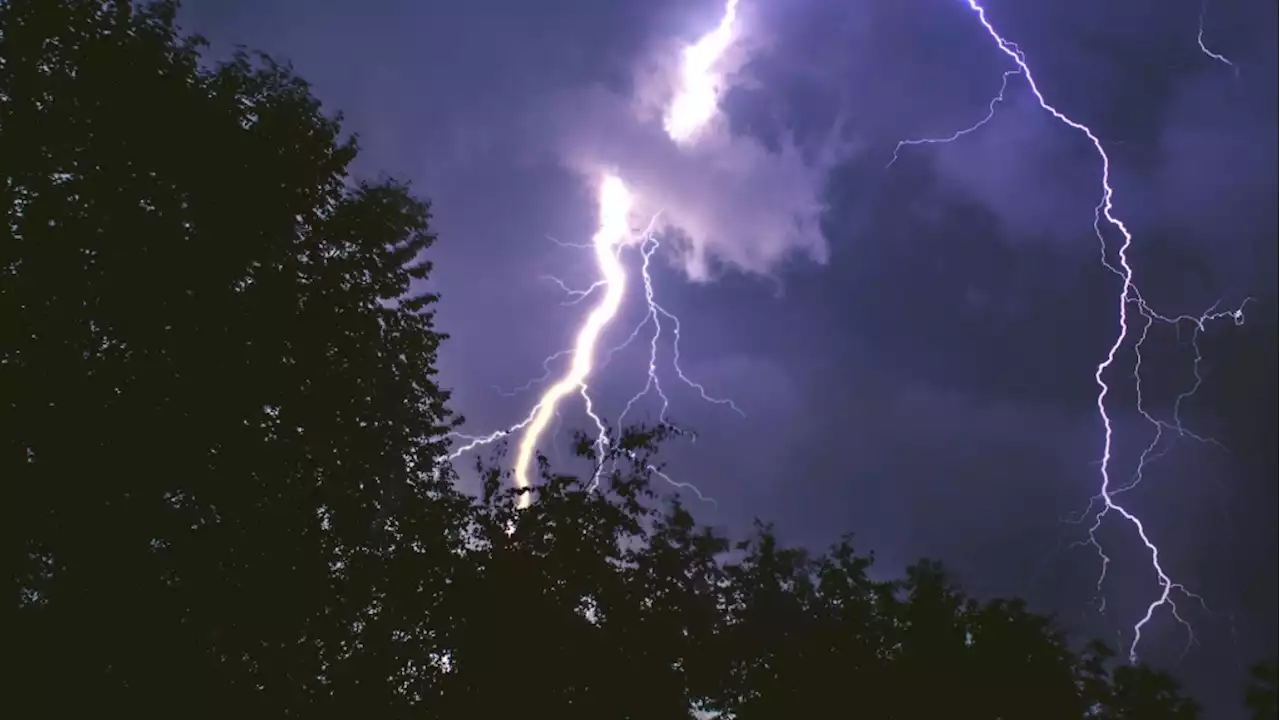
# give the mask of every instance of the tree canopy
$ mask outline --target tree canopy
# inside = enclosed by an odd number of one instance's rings
[[[101,707],[196,707],[220,718],[241,707],[276,716],[331,704],[362,712],[390,701],[391,669],[408,662],[408,645],[392,637],[398,619],[429,615],[430,594],[418,591],[419,560],[442,543],[437,520],[449,501],[433,502],[426,468],[440,455],[450,416],[432,377],[440,335],[432,330],[431,294],[405,295],[430,267],[417,258],[431,243],[428,207],[394,182],[354,183],[346,175],[357,150],[289,68],[244,55],[208,70],[198,64],[198,42],[176,39],[173,4],[75,1],[0,4],[0,155],[4,166],[2,254],[5,481],[14,566],[10,590],[20,613],[16,683],[61,718],[88,695]],[[355,673],[376,664],[388,672]],[[64,692],[71,676],[79,693]]]
[[[871,579],[872,559],[846,538],[819,555],[782,545],[766,524],[739,543],[697,523],[677,499],[662,499],[650,483],[655,454],[671,427],[633,428],[603,458],[581,453],[605,469],[601,492],[542,463],[535,505],[517,512],[505,472],[478,462],[484,493],[463,494],[445,457],[454,417],[434,372],[443,336],[433,325],[430,207],[397,180],[357,181],[348,174],[358,149],[289,67],[244,52],[218,64],[201,64],[201,40],[178,36],[173,1],[140,5],[124,0],[10,0],[0,5],[0,363],[4,496],[10,574],[6,717],[67,717],[118,712],[143,717],[446,718],[507,717],[520,710],[563,718],[808,717],[1191,718],[1198,712],[1171,677],[1148,667],[1120,665],[1102,642],[1075,651],[1055,623],[1014,600],[975,600],[953,585],[937,563],[920,562],[895,581]],[[1247,694],[1257,717],[1276,715],[1274,671]]]

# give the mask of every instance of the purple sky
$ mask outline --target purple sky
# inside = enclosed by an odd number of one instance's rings
[[[742,407],[745,419],[665,377],[674,419],[699,431],[699,442],[669,449],[670,471],[719,501],[702,509],[702,519],[737,529],[756,515],[775,520],[787,540],[821,546],[849,529],[893,571],[920,556],[940,557],[975,594],[1021,594],[1079,632],[1123,639],[1158,587],[1129,527],[1109,520],[1100,535],[1114,553],[1105,616],[1094,608],[1097,556],[1069,546],[1084,529],[1061,521],[1096,493],[1101,432],[1092,373],[1115,336],[1118,281],[1101,266],[1091,221],[1100,192],[1098,159],[1085,140],[1042,111],[1017,75],[990,123],[954,144],[906,147],[887,169],[899,139],[947,135],[982,118],[1010,66],[961,0],[742,0],[742,34],[717,130],[691,153],[675,149],[654,119],[675,52],[717,23],[721,6],[712,0],[469,0],[465,2],[270,0],[189,0],[182,18],[223,53],[238,43],[288,59],[362,138],[361,171],[405,177],[435,203],[441,325],[453,336],[442,355],[443,376],[472,433],[488,432],[523,418],[536,394],[500,395],[539,375],[543,358],[566,347],[588,303],[568,307],[549,273],[578,288],[594,281],[590,255],[549,241],[587,242],[597,218],[589,175],[609,165],[685,233],[655,264],[655,290],[683,323],[682,360],[687,375]],[[1144,296],[1164,314],[1197,313],[1221,298],[1229,306],[1253,296],[1245,325],[1216,325],[1202,339],[1204,388],[1183,406],[1186,425],[1218,439],[1228,450],[1187,440],[1174,443],[1127,500],[1163,548],[1166,571],[1202,594],[1219,615],[1191,611],[1200,644],[1178,663],[1186,634],[1163,612],[1146,631],[1144,658],[1175,666],[1218,718],[1238,703],[1239,665],[1276,648],[1276,442],[1270,432],[1276,361],[1276,8],[1263,0],[1209,3],[1204,16],[1204,42],[1236,65],[1217,63],[1197,47],[1200,1],[991,0],[988,17],[1024,51],[1049,102],[1095,129],[1112,159],[1117,212],[1135,233],[1134,261]],[[1164,418],[1193,379],[1190,337],[1164,327],[1145,348],[1143,386],[1149,411]],[[1131,344],[1112,373],[1117,477],[1127,479],[1152,430],[1134,408]],[[618,354],[593,384],[597,405],[612,419],[643,385],[647,346]],[[604,347],[619,344],[643,314],[635,291]],[[587,421],[573,401],[564,411],[560,443]],[[656,400],[630,417],[655,418]]]

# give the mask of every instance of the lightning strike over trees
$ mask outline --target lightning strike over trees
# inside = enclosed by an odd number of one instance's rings
[[[360,149],[290,67],[254,53],[210,62],[200,38],[179,36],[176,3],[123,0],[2,0],[0,4],[0,393],[0,489],[7,533],[5,717],[466,719],[541,714],[563,720],[858,717],[933,718],[941,706],[960,718],[1196,718],[1198,709],[1173,676],[1144,664],[1113,664],[1114,650],[1096,640],[1077,651],[1061,627],[1020,600],[970,598],[936,562],[921,561],[889,575],[847,536],[821,550],[786,545],[762,522],[738,542],[696,521],[677,496],[659,508],[652,483],[659,444],[679,432],[668,425],[634,429],[606,447],[581,434],[578,453],[614,467],[606,481],[548,473],[530,507],[528,487],[504,488],[502,468],[481,466],[482,493],[462,492],[447,461],[456,420],[435,375],[445,337],[435,326],[437,295],[423,285],[456,268],[440,260],[430,207],[399,181],[362,182],[349,175]],[[572,302],[593,302],[568,351],[574,361],[520,424],[527,468],[539,435],[576,390],[597,422],[586,383],[612,356],[598,350],[632,276],[621,259],[633,252],[648,311],[620,348],[653,326],[647,383],[667,407],[654,348],[661,333],[672,331],[676,377],[720,405],[679,369],[679,320],[656,302],[649,264],[659,247],[654,222],[636,232],[630,224],[634,198],[622,174],[600,173],[598,230],[589,246],[602,276]],[[1186,317],[1155,313],[1129,285],[1138,348],[1153,325],[1242,321],[1240,309]],[[1276,664],[1258,664],[1241,694],[1254,718],[1276,718]],[[1179,407],[1202,382],[1198,345],[1193,379],[1168,416],[1147,418],[1161,432],[1185,434]]]
[[[591,372],[597,343],[603,330],[616,315],[621,305],[626,287],[626,273],[618,259],[619,246],[631,239],[630,216],[633,199],[618,177],[606,176],[600,184],[600,227],[593,239],[595,258],[603,276],[605,292],[600,302],[588,315],[577,335],[569,372],[549,388],[541,397],[518,448],[514,469],[516,486],[526,490],[530,485],[528,475],[537,443],[563,397],[583,386]],[[523,493],[520,502],[522,508],[530,504],[530,493]]]
[[[960,591],[936,562],[922,561],[889,580],[844,537],[821,552],[786,546],[762,523],[739,543],[697,523],[676,496],[665,508],[653,504],[654,455],[672,427],[640,428],[592,457],[616,467],[601,492],[593,479],[548,474],[534,506],[520,507],[528,486],[503,489],[500,468],[483,468],[483,493],[462,493],[445,469],[454,417],[434,375],[444,336],[434,327],[436,296],[419,285],[435,277],[430,207],[397,181],[357,182],[347,175],[359,151],[292,70],[263,56],[240,53],[219,64],[201,58],[202,40],[178,37],[175,3],[137,4],[130,0],[0,0],[0,368],[0,509],[6,516],[7,682],[0,716],[369,719],[467,720],[542,714],[564,720],[779,719],[832,716],[1195,719],[1198,709],[1170,675],[1140,664],[1112,666],[1110,647],[1094,641],[1077,653],[1055,623],[1016,600],[978,600]],[[632,196],[623,177],[603,173],[593,253],[602,277],[574,301],[596,301],[577,331],[572,363],[521,424],[525,468],[556,407],[579,391],[594,419],[585,381],[612,357],[598,347],[629,283],[623,253],[635,250],[648,311],[623,348],[653,322],[648,381],[667,409],[653,348],[667,327],[680,338],[680,322],[655,300],[648,264],[659,247],[654,225],[631,231]],[[1240,310],[1158,316],[1128,284],[1139,347],[1152,325],[1242,321]],[[1276,718],[1276,664],[1255,669],[1243,699],[1257,720]],[[1195,382],[1176,400],[1171,419],[1148,418],[1160,431],[1184,434],[1178,407],[1201,383],[1198,346]],[[675,350],[676,376],[721,405],[682,373]]]
[[[1068,127],[1084,135],[1096,151],[1101,162],[1102,194],[1095,211],[1095,229],[1105,267],[1121,280],[1117,309],[1118,334],[1095,370],[1098,415],[1104,431],[1100,463],[1101,483],[1086,512],[1093,514],[1085,543],[1097,551],[1101,565],[1097,583],[1100,596],[1112,561],[1096,535],[1107,515],[1114,514],[1130,525],[1147,552],[1160,589],[1134,627],[1128,655],[1135,662],[1144,627],[1163,606],[1187,629],[1189,642],[1195,641],[1191,627],[1177,607],[1175,592],[1204,605],[1203,599],[1172,579],[1162,564],[1159,549],[1139,516],[1116,499],[1141,482],[1146,464],[1157,457],[1156,448],[1166,430],[1198,440],[1206,440],[1184,428],[1178,411],[1183,400],[1200,387],[1198,335],[1209,321],[1227,318],[1243,322],[1243,306],[1229,311],[1212,310],[1199,316],[1166,317],[1152,309],[1141,295],[1129,257],[1134,237],[1114,209],[1110,159],[1097,135],[1087,126],[1069,117],[1046,100],[1021,49],[1000,35],[977,0],[965,0],[999,50],[1014,62],[1014,67],[1003,72],[999,91],[990,101],[987,114],[972,125],[944,137],[903,140],[898,143],[888,164],[891,168],[904,147],[953,142],[983,127],[993,118],[1013,76],[1021,76],[1043,110]],[[598,337],[618,311],[626,274],[618,259],[619,237],[604,237],[604,222],[592,244],[601,276],[587,291],[569,291],[576,303],[603,286],[606,293],[581,326],[568,372],[548,389],[527,418],[511,428],[482,437],[471,437],[453,456],[517,431],[523,432],[515,464],[515,484],[523,490],[529,487],[528,473],[537,444],[561,399],[578,389],[599,431],[597,447],[603,451],[607,430],[592,408],[587,385]],[[680,147],[693,145],[717,112],[723,81],[715,69],[734,39],[739,0],[728,0],[718,25],[682,52],[674,92],[662,119],[667,136]],[[1176,326],[1189,323],[1193,328],[1192,343],[1197,352],[1195,386],[1180,395],[1171,421],[1158,420],[1146,411],[1141,392],[1141,353],[1150,325],[1157,322]],[[1106,375],[1131,337],[1133,313],[1144,319],[1143,329],[1134,346],[1135,357],[1133,375],[1138,393],[1137,412],[1154,426],[1156,437],[1142,454],[1128,484],[1115,482],[1113,462],[1114,428],[1107,401],[1111,388]],[[637,399],[653,388],[662,397],[664,418],[667,401],[656,372],[656,345],[663,315],[672,319],[678,344],[679,321],[654,302],[649,274],[649,258],[658,245],[650,232],[642,239],[643,275],[649,311],[644,320],[655,324],[647,382],[639,394],[628,402],[623,418]],[[1202,7],[1196,43],[1205,54],[1234,68],[1225,58],[1208,50],[1203,43],[1204,11]],[[678,368],[678,347],[676,369],[680,379],[696,388],[703,398],[714,402],[729,402],[712,398]],[[1103,226],[1115,229],[1122,241],[1113,251]],[[521,508],[528,505],[530,495],[521,495]],[[637,337],[639,327],[623,346]],[[606,183],[621,182],[612,176]],[[602,188],[602,205],[607,202]]]
[[[1197,440],[1208,441],[1184,428],[1179,412],[1183,400],[1200,387],[1198,339],[1207,322],[1228,318],[1242,323],[1244,305],[1229,311],[1211,310],[1199,316],[1167,317],[1152,309],[1141,295],[1129,257],[1134,237],[1114,209],[1110,159],[1096,133],[1047,102],[1020,47],[1001,36],[977,0],[965,0],[999,50],[1014,62],[1014,67],[1003,72],[999,91],[990,101],[987,114],[972,125],[944,137],[900,140],[887,167],[891,167],[904,147],[953,142],[982,128],[993,118],[1013,76],[1021,76],[1043,110],[1068,127],[1084,135],[1100,158],[1102,195],[1095,210],[1095,228],[1104,266],[1121,280],[1117,309],[1118,334],[1094,372],[1099,390],[1096,405],[1104,433],[1100,462],[1101,484],[1085,513],[1092,516],[1084,543],[1096,550],[1101,564],[1097,584],[1100,597],[1112,560],[1096,536],[1107,515],[1114,514],[1131,526],[1148,555],[1160,591],[1133,626],[1129,655],[1135,663],[1144,628],[1163,606],[1187,629],[1189,644],[1194,641],[1193,630],[1176,603],[1177,592],[1207,608],[1202,598],[1171,578],[1161,561],[1159,548],[1138,515],[1120,503],[1117,498],[1141,482],[1146,465],[1158,456],[1156,449],[1166,430]],[[624,220],[608,220],[610,186],[622,181],[609,175],[601,189],[602,225],[592,244],[601,277],[586,291],[568,291],[577,303],[602,286],[606,292],[579,329],[568,372],[547,390],[526,418],[513,427],[481,437],[461,436],[471,441],[454,451],[453,457],[516,431],[522,432],[514,470],[516,487],[529,488],[529,469],[540,438],[562,399],[577,389],[599,431],[595,446],[603,452],[608,431],[593,409],[587,385],[598,338],[618,311],[627,275],[617,256],[621,246],[634,243]],[[728,0],[718,25],[683,51],[673,93],[662,119],[667,136],[680,147],[692,146],[716,114],[723,89],[717,66],[734,39],[739,0]],[[1196,385],[1179,395],[1171,422],[1157,419],[1145,410],[1141,390],[1141,352],[1152,323],[1191,325],[1196,356]],[[1136,411],[1154,427],[1156,436],[1140,457],[1129,483],[1117,483],[1113,477],[1114,427],[1107,400],[1112,389],[1106,376],[1131,336],[1134,313],[1145,321],[1135,345],[1133,375],[1138,396]],[[655,324],[646,386],[628,402],[620,421],[639,398],[654,388],[662,399],[664,419],[668,404],[656,371],[657,342],[663,316],[671,319],[679,343],[679,322],[654,301],[648,262],[658,243],[648,230],[641,241],[642,274],[649,311],[644,321]],[[681,380],[698,390],[704,399],[736,407],[731,402],[710,397],[702,386],[689,380],[679,368],[677,344],[675,368]],[[1204,9],[1196,41],[1205,54],[1234,68],[1224,57],[1208,51],[1203,42]],[[1111,249],[1103,226],[1112,228],[1122,237],[1118,248]],[[531,498],[528,492],[521,495],[520,507],[527,507]],[[636,338],[639,326],[622,347]],[[610,221],[618,226],[607,232]]]
[[[648,313],[624,343],[609,354],[629,346],[646,324],[654,324],[646,382],[642,390],[628,401],[619,419],[620,424],[636,402],[653,388],[662,399],[662,421],[669,405],[657,374],[657,343],[662,332],[662,317],[671,321],[674,338],[673,363],[678,379],[698,392],[704,401],[727,406],[741,415],[742,411],[730,399],[711,397],[703,385],[687,377],[679,363],[680,324],[678,318],[656,303],[649,262],[660,245],[653,231],[660,215],[655,215],[644,232],[634,234],[629,223],[633,199],[619,175],[606,174],[599,189],[600,227],[590,243],[600,276],[587,290],[573,291],[560,278],[551,278],[573,298],[572,303],[580,302],[602,287],[605,294],[584,319],[572,348],[546,358],[544,369],[554,358],[568,354],[571,358],[568,371],[544,392],[529,414],[517,425],[482,436],[454,435],[467,441],[450,454],[451,459],[516,432],[522,432],[513,469],[515,487],[525,491],[531,489],[530,470],[539,444],[562,399],[576,391],[582,396],[587,412],[598,428],[596,447],[603,454],[609,431],[594,409],[589,392],[589,380],[594,367],[597,343],[620,309],[626,288],[626,270],[620,260],[621,250],[638,242],[642,258],[640,271]],[[727,0],[722,18],[716,27],[684,50],[675,90],[663,118],[663,127],[672,142],[685,147],[693,143],[718,111],[718,102],[723,89],[717,67],[734,38],[738,0]],[[674,486],[690,489],[701,499],[708,499],[693,485],[677,482],[652,465],[649,469]],[[517,506],[527,508],[533,499],[530,492],[521,493]]]

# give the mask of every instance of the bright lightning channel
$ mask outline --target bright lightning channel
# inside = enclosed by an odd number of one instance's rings
[[[618,258],[619,245],[631,240],[630,217],[633,201],[631,193],[617,176],[608,175],[602,181],[600,191],[600,226],[593,238],[595,258],[603,277],[604,295],[600,302],[588,315],[577,334],[569,371],[546,390],[531,414],[518,448],[514,468],[514,480],[517,488],[524,490],[530,488],[529,472],[538,440],[555,413],[559,401],[571,392],[584,388],[592,369],[596,345],[602,332],[619,311],[626,288],[626,272]],[[527,492],[520,495],[519,507],[528,507],[532,496]]]
[[[1014,62],[1016,69],[1005,72],[1000,92],[990,103],[988,114],[975,124],[948,137],[902,141],[894,149],[894,161],[902,146],[952,142],[980,128],[992,119],[997,104],[1002,101],[1010,74],[1021,74],[1040,107],[1062,123],[1085,136],[1093,146],[1101,162],[1101,199],[1095,209],[1095,233],[1101,245],[1103,265],[1121,279],[1122,287],[1117,299],[1118,335],[1093,373],[1099,390],[1096,405],[1105,432],[1100,462],[1101,485],[1086,514],[1099,505],[1085,542],[1096,550],[1102,563],[1097,585],[1100,592],[1111,560],[1097,539],[1097,532],[1106,516],[1112,512],[1131,525],[1149,554],[1151,566],[1157,577],[1160,592],[1132,628],[1133,635],[1128,654],[1131,662],[1136,662],[1143,630],[1161,607],[1167,606],[1175,619],[1188,631],[1188,646],[1196,641],[1191,626],[1182,616],[1174,597],[1175,591],[1204,605],[1203,599],[1172,579],[1162,566],[1158,544],[1151,540],[1141,518],[1116,501],[1117,496],[1140,484],[1145,466],[1158,456],[1156,451],[1162,432],[1169,431],[1207,442],[1213,441],[1193,434],[1183,427],[1180,414],[1182,402],[1195,393],[1201,384],[1199,335],[1209,321],[1230,318],[1239,324],[1243,321],[1243,305],[1232,311],[1218,311],[1215,307],[1200,316],[1164,316],[1151,309],[1139,291],[1128,256],[1134,238],[1124,223],[1114,214],[1110,159],[1100,140],[1089,127],[1069,117],[1048,102],[1039,87],[1022,51],[999,33],[988,19],[985,8],[976,0],[964,0],[999,49]],[[1139,459],[1135,473],[1127,485],[1115,486],[1112,476],[1113,425],[1106,401],[1111,389],[1104,377],[1130,335],[1131,307],[1144,319],[1141,333],[1135,345],[1135,363],[1133,375],[1138,386],[1138,412],[1156,427],[1157,437]],[[1141,392],[1141,351],[1150,327],[1157,322],[1178,327],[1189,322],[1194,326],[1192,342],[1196,353],[1194,386],[1177,397],[1172,421],[1157,419],[1144,408]],[[1118,266],[1108,260],[1103,221],[1121,233],[1122,241],[1117,252]],[[1203,12],[1202,8],[1199,39],[1200,49],[1209,56],[1234,68],[1227,58],[1209,51],[1203,42]]]
[[[741,415],[741,409],[730,400],[714,397],[684,373],[679,363],[680,324],[678,318],[656,302],[649,263],[660,245],[655,230],[659,215],[655,215],[642,233],[633,233],[629,222],[635,199],[619,177],[608,173],[599,186],[600,225],[590,245],[575,245],[551,239],[559,245],[592,249],[601,278],[584,290],[574,290],[557,277],[545,276],[569,296],[564,305],[576,305],[601,290],[605,293],[580,326],[572,348],[558,352],[543,361],[544,375],[506,394],[514,394],[550,377],[550,363],[566,355],[572,356],[568,370],[546,390],[525,418],[509,428],[478,436],[453,433],[466,442],[451,453],[449,460],[517,432],[522,432],[513,469],[515,487],[525,491],[531,488],[530,472],[537,445],[551,420],[557,416],[560,402],[576,390],[598,430],[596,445],[602,456],[608,442],[608,428],[596,411],[587,384],[593,372],[608,363],[614,353],[628,346],[649,323],[653,325],[646,385],[628,401],[618,421],[620,425],[636,403],[653,389],[661,399],[660,420],[665,423],[669,400],[660,383],[657,364],[658,346],[665,319],[671,322],[674,337],[672,364],[678,378],[710,403],[725,405]],[[724,13],[716,28],[684,50],[676,91],[662,121],[671,141],[684,147],[693,143],[717,111],[722,88],[715,68],[734,39],[738,0],[727,0]],[[622,248],[639,244],[642,260],[640,272],[648,311],[625,343],[610,351],[598,368],[595,364],[596,345],[619,312],[627,285],[627,272],[620,259]],[[701,499],[715,503],[692,484],[678,482],[653,465],[646,468],[676,487],[692,490]],[[522,492],[517,503],[522,510],[531,504],[531,493]],[[598,483],[598,470],[591,487]]]

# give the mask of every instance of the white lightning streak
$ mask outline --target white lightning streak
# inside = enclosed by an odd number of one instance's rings
[[[1189,643],[1196,642],[1190,624],[1183,618],[1173,597],[1174,590],[1194,599],[1204,606],[1204,600],[1170,578],[1161,563],[1159,546],[1152,541],[1140,517],[1116,501],[1117,495],[1141,481],[1142,464],[1150,460],[1150,448],[1141,457],[1135,479],[1128,486],[1118,487],[1114,484],[1112,467],[1114,438],[1113,422],[1106,404],[1112,388],[1103,376],[1115,363],[1119,352],[1130,336],[1130,305],[1136,305],[1139,315],[1146,321],[1135,347],[1137,355],[1134,376],[1138,383],[1138,411],[1149,421],[1157,420],[1143,409],[1139,376],[1142,343],[1152,322],[1177,323],[1192,319],[1199,331],[1205,321],[1230,316],[1238,323],[1242,321],[1242,310],[1204,314],[1198,319],[1191,317],[1167,318],[1153,311],[1142,296],[1129,257],[1134,241],[1132,233],[1114,212],[1114,190],[1111,184],[1111,161],[1102,142],[1090,127],[1071,118],[1049,103],[1042,93],[1022,51],[998,32],[987,17],[986,11],[979,0],[965,0],[1000,51],[1014,62],[1041,108],[1065,125],[1085,136],[1094,147],[1101,162],[1101,199],[1096,207],[1094,228],[1101,247],[1103,265],[1122,280],[1122,288],[1117,298],[1119,331],[1104,360],[1095,367],[1094,380],[1099,389],[1096,406],[1104,428],[1104,439],[1100,464],[1101,483],[1098,494],[1091,499],[1089,513],[1097,503],[1102,508],[1096,512],[1086,543],[1097,551],[1102,565],[1097,585],[1100,593],[1110,561],[1096,535],[1106,516],[1114,512],[1133,527],[1150,557],[1150,566],[1157,576],[1160,593],[1148,606],[1144,615],[1133,627],[1133,638],[1129,648],[1129,659],[1135,663],[1144,627],[1151,622],[1157,610],[1167,606],[1175,619],[1188,631]],[[1104,221],[1123,237],[1116,252],[1118,265],[1107,260],[1107,244],[1102,225]]]
[[[1221,63],[1231,68],[1234,74],[1239,78],[1239,68],[1233,62],[1223,55],[1212,51],[1206,44],[1204,40],[1205,28],[1205,17],[1208,6],[1208,0],[1202,2],[1198,23],[1197,44],[1201,52],[1208,57]]]
[[[629,222],[633,199],[630,193],[618,177],[610,175],[604,178],[600,190],[600,225],[592,242],[605,289],[604,297],[588,315],[576,337],[571,364],[567,372],[545,391],[533,412],[518,447],[514,468],[514,480],[518,489],[525,490],[530,487],[529,470],[539,438],[554,415],[559,401],[566,395],[581,388],[591,373],[596,345],[603,329],[618,313],[626,288],[626,273],[617,256],[617,248],[632,237]],[[521,494],[518,506],[524,508],[530,504],[531,496],[528,492]]]
[[[1188,632],[1188,650],[1196,641],[1190,624],[1184,619],[1172,595],[1175,591],[1195,600],[1208,612],[1204,599],[1170,578],[1161,563],[1159,547],[1151,540],[1139,516],[1118,503],[1117,498],[1142,483],[1147,465],[1167,452],[1159,449],[1166,432],[1222,447],[1215,440],[1192,433],[1184,427],[1181,415],[1182,403],[1201,387],[1199,334],[1208,322],[1228,318],[1242,324],[1244,303],[1236,310],[1218,311],[1217,305],[1199,316],[1166,317],[1152,309],[1141,294],[1129,258],[1134,236],[1114,213],[1111,162],[1099,137],[1089,127],[1065,115],[1047,101],[1041,91],[1021,49],[996,31],[979,0],[965,0],[999,50],[1014,62],[1015,68],[1004,72],[999,94],[990,101],[987,115],[973,125],[944,137],[899,141],[887,167],[893,165],[902,146],[949,143],[981,128],[993,118],[998,103],[1002,102],[1011,75],[1020,74],[1043,110],[1065,125],[1087,137],[1101,161],[1102,196],[1095,210],[1095,233],[1099,242],[1102,265],[1121,279],[1123,284],[1118,300],[1119,331],[1104,360],[1096,367],[1094,377],[1099,390],[1097,408],[1105,430],[1100,468],[1102,484],[1083,514],[1069,522],[1079,523],[1092,514],[1093,522],[1088,531],[1088,539],[1073,543],[1072,547],[1092,545],[1102,563],[1096,586],[1104,610],[1106,597],[1101,594],[1111,560],[1096,536],[1106,515],[1115,513],[1132,526],[1149,554],[1161,594],[1147,606],[1146,612],[1134,626],[1128,657],[1135,662],[1144,627],[1151,621],[1156,610],[1167,605],[1171,614]],[[1130,305],[1135,306],[1141,325],[1134,347],[1135,357],[1132,374],[1137,395],[1136,412],[1155,428],[1155,436],[1141,454],[1135,470],[1126,484],[1115,483],[1112,469],[1114,432],[1106,401],[1111,389],[1103,374],[1112,367],[1131,330]],[[1152,326],[1157,322],[1179,328],[1186,322],[1194,326],[1192,342],[1195,351],[1194,384],[1176,397],[1171,421],[1158,418],[1148,410],[1143,394],[1143,349]],[[1114,264],[1108,257],[1108,245],[1102,229],[1104,221],[1123,236]],[[1228,59],[1209,50],[1203,42],[1205,5],[1201,8],[1198,42],[1201,52],[1235,69]]]

